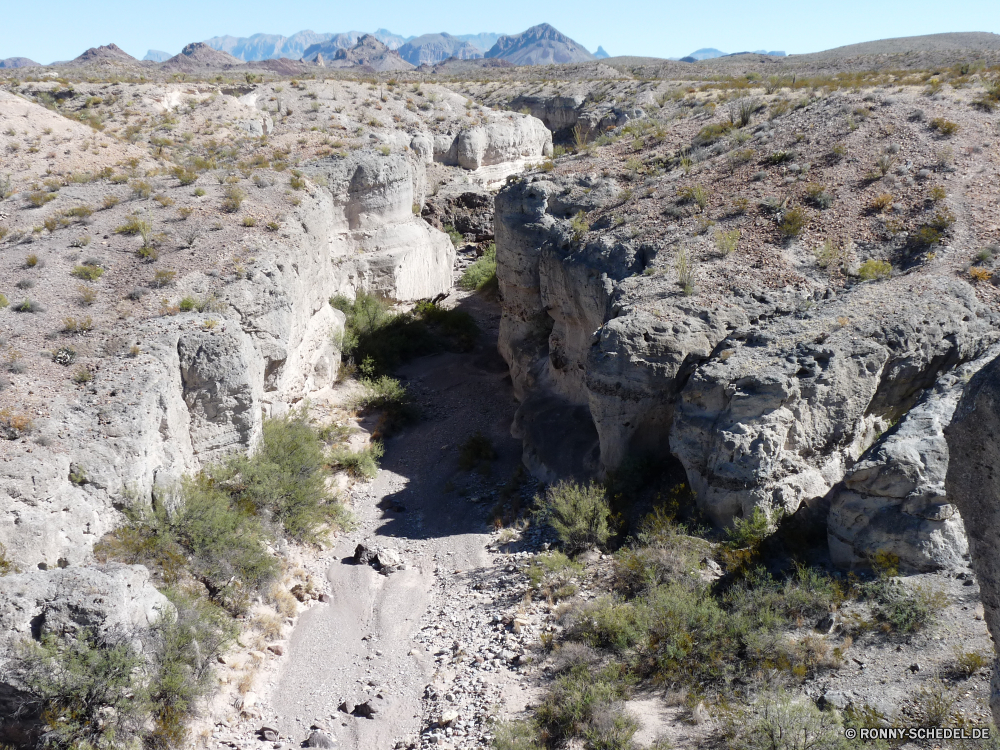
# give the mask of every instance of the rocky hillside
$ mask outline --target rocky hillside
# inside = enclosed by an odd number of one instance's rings
[[[514,428],[524,441],[526,462],[540,478],[602,474],[642,455],[680,463],[702,511],[722,526],[762,508],[792,513],[805,506],[829,517],[830,550],[838,564],[856,566],[877,550],[889,548],[912,570],[955,566],[968,551],[957,513],[942,489],[948,459],[942,436],[965,380],[994,355],[1000,331],[992,282],[997,218],[992,211],[996,165],[982,145],[992,128],[988,114],[969,106],[983,91],[974,89],[929,98],[918,88],[803,95],[758,92],[715,105],[696,92],[703,114],[665,125],[677,108],[665,104],[657,116],[617,128],[610,145],[587,148],[545,172],[506,187],[497,198],[498,274],[505,313],[499,342],[522,402]],[[731,125],[742,106],[747,125]]]
[[[594,56],[583,47],[548,24],[539,24],[517,35],[500,37],[492,48],[484,56],[488,58],[500,58],[517,65],[542,65],[572,63],[594,60]]]
[[[133,141],[157,140],[156,151],[177,161],[161,171],[144,148],[103,136],[89,150],[91,128],[5,92],[4,114],[19,124],[16,136],[6,136],[12,171],[0,218],[5,249],[4,389],[0,396],[8,439],[1,446],[11,471],[3,492],[21,507],[0,539],[20,565],[55,567],[59,560],[82,561],[93,541],[116,521],[109,509],[124,488],[145,497],[229,445],[250,445],[259,429],[260,415],[329,385],[338,369],[328,332],[339,324],[326,301],[332,294],[366,288],[402,300],[432,297],[450,288],[454,249],[448,238],[414,215],[431,184],[454,170],[492,182],[551,151],[548,132],[531,117],[480,112],[480,124],[462,124],[468,113],[462,98],[443,90],[422,92],[437,99],[427,110],[409,109],[402,91],[388,96],[380,111],[387,123],[379,141],[348,137],[367,108],[365,87],[330,83],[284,92],[280,86],[224,94],[211,86],[195,92],[180,87],[120,86],[89,112],[113,123],[126,100],[145,110],[147,127],[129,125]],[[349,139],[335,144],[320,133],[309,146],[297,142],[325,107]],[[25,139],[41,144],[57,138],[67,151],[42,164],[28,153]],[[159,123],[179,116],[178,126],[198,135],[191,140],[159,140]],[[71,405],[107,401],[103,416],[86,428]],[[210,344],[235,363],[217,371],[198,354]],[[44,508],[66,498],[65,523],[53,524]],[[30,493],[13,477],[46,476],[45,489]],[[235,172],[211,186],[202,174],[222,164]],[[92,94],[83,86],[60,105],[68,109]],[[290,176],[286,160],[307,155],[310,163]],[[222,152],[219,138],[240,142],[245,153]],[[41,84],[27,95],[45,99],[52,88]],[[117,329],[115,320],[129,320],[127,336]],[[391,129],[406,116],[410,130]],[[184,115],[173,114],[176,104],[186,101]]]
[[[334,40],[318,45],[314,45],[307,50],[305,59],[325,67],[340,68],[352,68],[357,67],[379,72],[412,70],[414,66],[402,58],[398,52],[388,47],[372,35],[363,35],[354,46],[347,48],[337,47]]]

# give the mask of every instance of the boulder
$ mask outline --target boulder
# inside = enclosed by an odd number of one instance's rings
[[[334,748],[338,746],[337,741],[327,733],[319,730],[314,730],[309,735],[305,743],[307,747],[316,748]]]

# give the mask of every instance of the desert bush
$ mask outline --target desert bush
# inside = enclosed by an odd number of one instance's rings
[[[45,307],[40,303],[29,298],[25,298],[22,302],[16,305],[12,308],[15,312],[28,313],[41,313],[45,311]]]
[[[340,345],[343,353],[353,358],[356,363],[370,362],[370,370],[367,375],[386,372],[410,358],[446,349],[468,350],[474,345],[478,331],[473,318],[462,311],[445,309],[430,303],[417,304],[412,313],[395,313],[389,301],[360,290],[353,301],[341,296],[332,297],[329,303],[346,314],[345,330]]]
[[[148,199],[152,193],[152,186],[148,181],[142,180],[133,180],[130,184],[132,191],[132,197],[138,199]]]
[[[732,122],[725,122],[707,125],[702,128],[693,140],[694,146],[703,146],[712,145],[726,136],[733,130],[734,126]]]
[[[472,291],[492,292],[498,287],[496,273],[497,265],[495,244],[491,242],[482,255],[464,270],[458,282],[460,288]]]
[[[369,480],[374,479],[377,474],[380,460],[384,454],[384,449],[381,442],[375,441],[358,451],[353,451],[346,447],[337,448],[330,452],[329,458],[331,465],[336,468],[345,471],[350,475],[356,478]]]
[[[806,195],[810,203],[816,207],[823,210],[830,208],[833,204],[834,200],[832,195],[827,192],[825,186],[815,183],[811,183],[806,186]]]
[[[724,256],[727,256],[736,250],[741,235],[740,230],[737,228],[729,231],[717,230],[714,237],[716,249]]]
[[[98,265],[80,264],[75,266],[71,273],[75,277],[88,281],[97,281],[103,274],[105,270]]]
[[[585,667],[579,666],[556,679],[548,694],[537,710],[537,718],[549,739],[557,743],[575,737],[584,738],[586,746],[606,750],[630,750],[632,737],[639,728],[638,721],[624,710],[624,701],[629,696],[623,682],[608,677],[596,679]]]
[[[764,107],[758,98],[752,97],[739,97],[741,98],[730,100],[726,105],[727,113],[730,124],[734,127],[741,128],[745,127],[751,123],[754,114]]]
[[[765,697],[746,707],[736,709],[727,719],[725,726],[727,746],[733,750],[848,750],[852,745],[844,736],[844,731],[838,713],[830,711],[821,711],[813,701],[780,693],[775,696]]]
[[[455,247],[461,247],[465,242],[463,235],[455,229],[453,225],[449,224],[444,226],[444,231],[449,237]]]
[[[893,196],[888,193],[881,193],[873,198],[869,206],[871,211],[875,213],[882,213],[892,208],[893,202]]]
[[[799,236],[804,230],[809,222],[810,218],[807,212],[801,207],[794,207],[784,212],[779,227],[780,232],[785,239],[793,239]]]
[[[987,282],[991,280],[993,276],[993,273],[987,269],[973,266],[969,268],[969,274],[973,281],[978,283],[981,282]]]
[[[496,750],[544,750],[545,747],[539,737],[539,729],[533,722],[518,720],[502,722],[495,727],[492,747]]]
[[[223,210],[229,213],[234,213],[238,211],[246,197],[246,193],[240,188],[234,185],[230,185],[224,191],[222,205]]]
[[[974,675],[989,666],[993,660],[991,655],[982,651],[965,650],[962,646],[957,645],[953,647],[953,664],[951,671],[960,678],[966,679]]]
[[[678,198],[680,203],[692,203],[698,206],[700,210],[704,210],[708,203],[709,197],[708,191],[701,185],[695,185],[682,188],[678,191]]]
[[[936,131],[945,137],[949,137],[955,134],[961,128],[958,124],[941,117],[930,120],[930,125],[931,129]]]
[[[539,518],[550,525],[556,532],[565,548],[573,552],[597,546],[605,546],[611,534],[610,521],[611,512],[603,488],[595,483],[583,485],[572,482],[561,482],[545,490],[544,495],[536,497]]]
[[[285,417],[268,419],[264,423],[260,440],[253,454],[237,456],[229,460],[216,475],[231,483],[227,489],[238,507],[251,507],[258,516],[278,525],[286,536],[305,541],[317,541],[322,537],[321,527],[341,527],[351,524],[347,512],[327,487],[323,468],[326,461],[322,442],[316,430],[308,424],[304,412],[296,411]]]
[[[796,155],[793,151],[779,150],[768,155],[765,160],[768,164],[775,165],[779,165],[784,163],[793,161]]]
[[[838,269],[847,261],[847,250],[842,244],[830,239],[826,239],[823,244],[818,247],[813,251],[818,265],[823,268],[830,270]]]
[[[682,246],[678,249],[674,263],[678,276],[678,282],[685,296],[689,296],[693,295],[695,291],[696,273],[694,262],[690,257],[686,248]]]
[[[570,223],[570,227],[572,232],[573,242],[581,242],[590,229],[590,225],[587,221],[585,212],[579,211],[573,218]]]
[[[879,280],[890,278],[892,271],[891,264],[886,261],[872,259],[868,259],[859,267],[858,274],[859,278],[864,281]]]
[[[459,446],[458,466],[464,470],[470,470],[485,465],[497,458],[497,454],[490,439],[477,431]]]

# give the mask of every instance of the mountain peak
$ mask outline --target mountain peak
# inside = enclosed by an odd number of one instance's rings
[[[486,54],[486,58],[503,58],[516,65],[535,65],[572,63],[589,61],[596,58],[582,46],[547,23],[542,23],[528,29],[520,34],[500,37],[495,44]]]

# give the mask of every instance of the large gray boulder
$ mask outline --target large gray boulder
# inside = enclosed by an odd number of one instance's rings
[[[990,359],[984,358],[961,366],[943,376],[898,423],[874,444],[829,495],[828,531],[830,551],[834,563],[843,567],[869,567],[872,556],[881,551],[898,556],[901,569],[912,572],[965,568],[968,557],[968,544],[961,515],[944,486],[949,464],[949,450],[944,431],[951,420],[966,383]]]
[[[945,480],[946,493],[963,516],[973,565],[978,579],[986,623],[995,643],[1000,636],[1000,558],[997,553],[1000,547],[1000,425],[1000,357],[984,367],[969,381],[957,406],[951,424],[944,430],[951,458]],[[995,659],[992,674],[990,704],[995,722],[1000,720],[1000,659]]]

